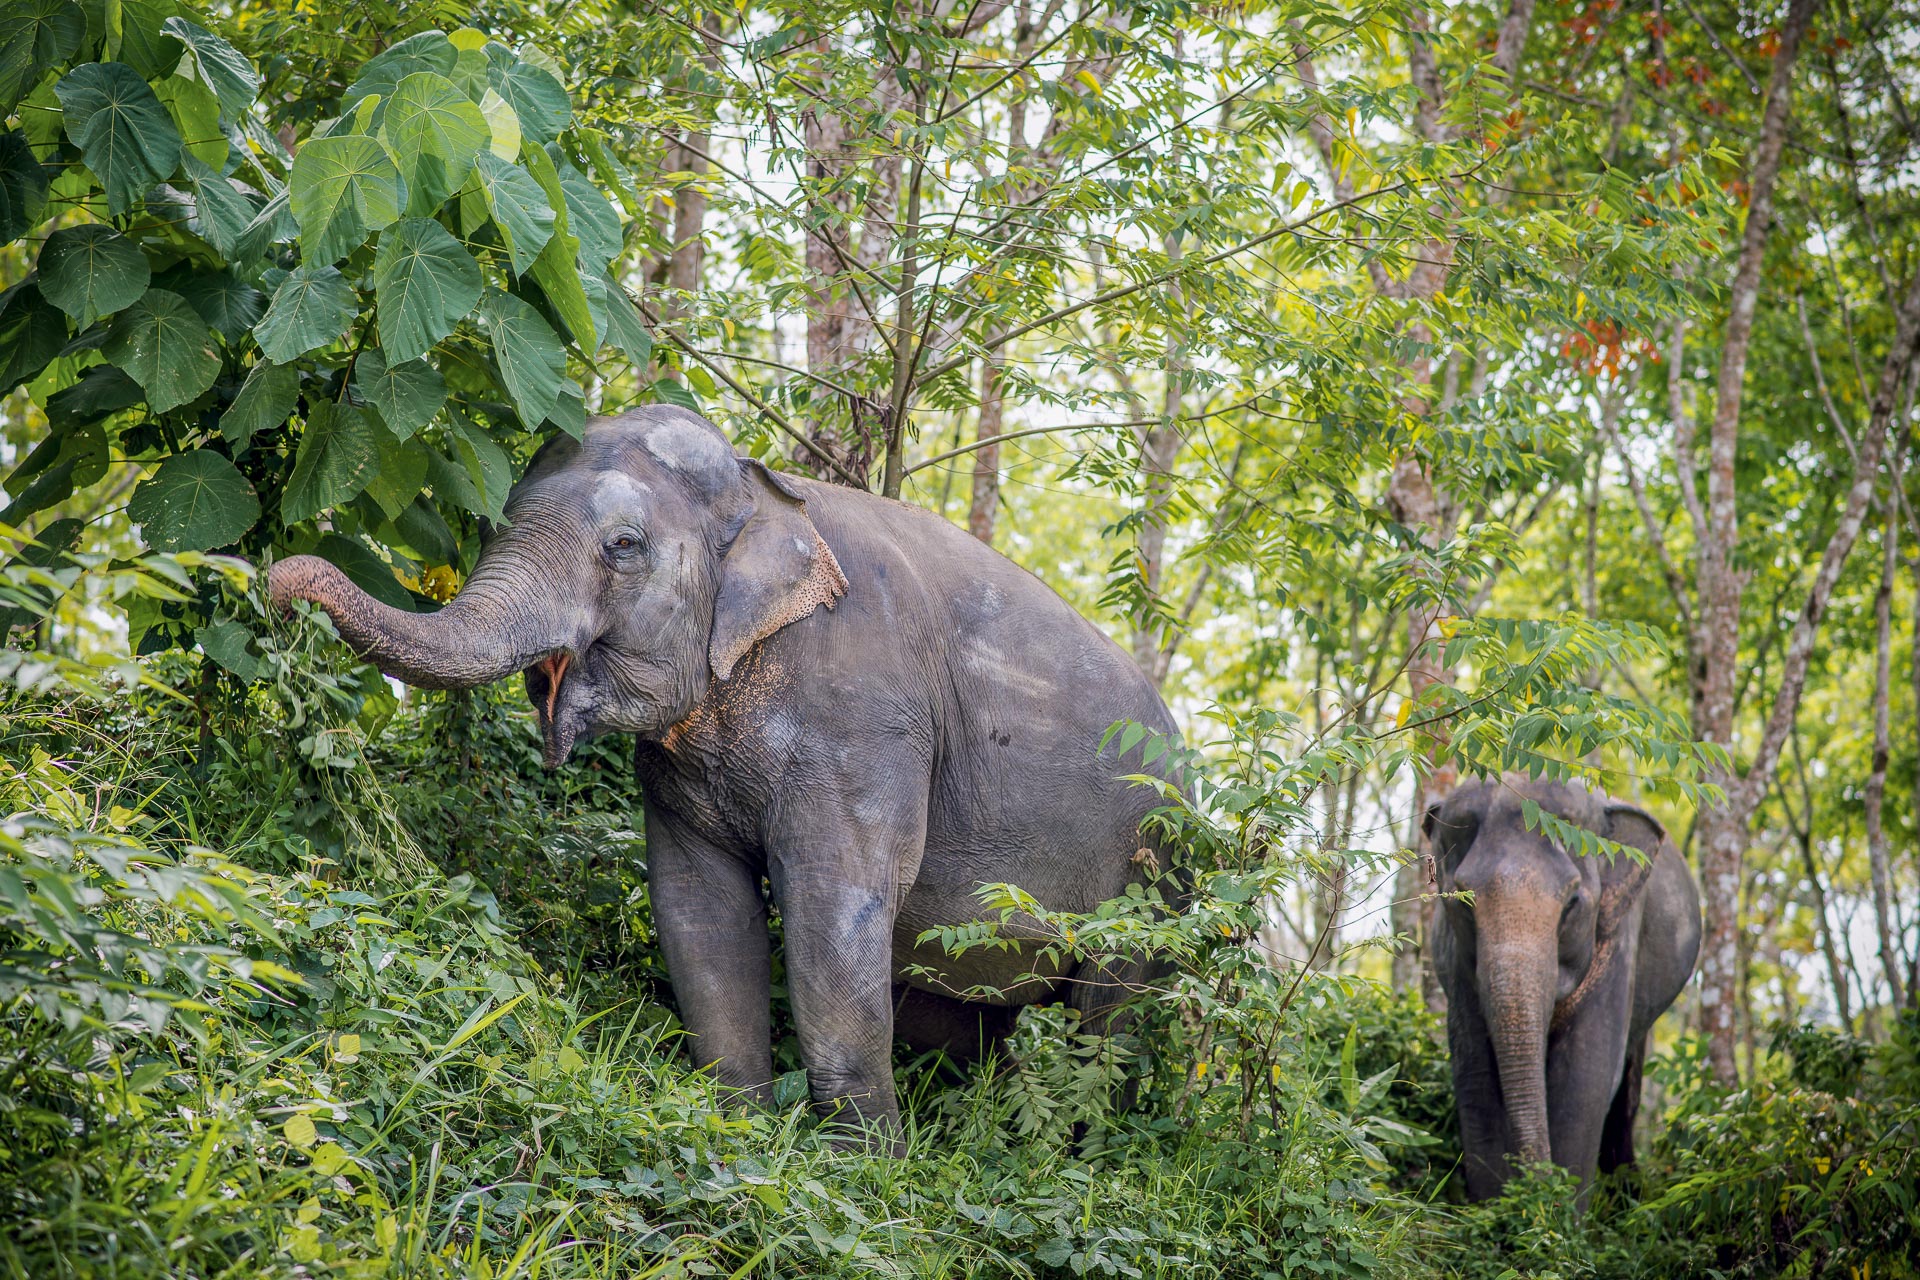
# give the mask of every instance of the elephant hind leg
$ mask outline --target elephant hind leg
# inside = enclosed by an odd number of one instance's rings
[[[1001,1046],[1014,1027],[1018,1009],[967,1001],[903,985],[895,985],[894,1034],[917,1052],[943,1051],[956,1065],[966,1066],[997,1053],[1004,1057]]]
[[[1629,1046],[1621,1080],[1603,1125],[1598,1164],[1601,1173],[1608,1173],[1634,1162],[1633,1127],[1640,1101],[1646,1045],[1644,1036]]]

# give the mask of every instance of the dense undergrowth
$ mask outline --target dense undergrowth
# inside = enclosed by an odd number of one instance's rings
[[[1532,1177],[1490,1206],[1459,1205],[1443,1042],[1435,1018],[1350,976],[1285,973],[1277,983],[1237,970],[1235,879],[1205,880],[1188,911],[1220,948],[1186,945],[1172,1001],[1114,1052],[1078,1035],[1057,1009],[1027,1014],[1010,1062],[964,1073],[939,1060],[899,1059],[909,1155],[897,1160],[842,1148],[813,1120],[790,1034],[781,1045],[780,1110],[729,1109],[683,1060],[647,906],[636,794],[621,744],[604,740],[564,773],[545,774],[516,689],[398,702],[378,675],[343,663],[307,629],[239,638],[225,672],[176,654],[115,674],[11,649],[0,718],[0,1109],[0,1273],[13,1276],[1183,1276],[1558,1275],[1911,1274],[1920,1026],[1871,1053],[1837,1032],[1787,1033],[1768,1073],[1736,1095],[1714,1091],[1688,1050],[1656,1064],[1668,1106],[1640,1168],[1602,1187],[1583,1217],[1564,1178]],[[198,589],[177,562],[157,558],[141,571],[150,590]],[[1130,1074],[1140,1102],[1124,1113],[1110,1104]]]

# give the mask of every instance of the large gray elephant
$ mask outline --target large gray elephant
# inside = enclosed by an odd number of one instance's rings
[[[1657,821],[1641,809],[1571,785],[1513,777],[1464,784],[1424,816],[1443,894],[1470,893],[1472,900],[1445,899],[1434,929],[1433,960],[1448,1001],[1448,1035],[1469,1195],[1489,1199],[1520,1166],[1552,1160],[1590,1185],[1593,1174],[1629,1163],[1649,1028],[1685,987],[1694,969],[1701,933],[1699,896],[1693,876]],[[1644,852],[1647,861],[1574,855],[1524,821],[1525,801],[1580,827]]]
[[[1015,1005],[1064,998],[1097,1022],[1124,974],[1065,972],[1020,984],[1035,968],[1031,953],[980,947],[955,958],[915,940],[925,930],[979,920],[981,883],[1015,882],[1053,910],[1083,911],[1122,893],[1136,873],[1141,818],[1159,802],[1100,741],[1122,719],[1173,733],[1169,711],[1130,657],[1035,577],[934,514],[873,495],[776,473],[740,455],[703,417],[659,405],[590,422],[582,442],[560,436],[541,449],[505,505],[510,524],[490,537],[464,589],[439,612],[414,614],[382,606],[324,560],[298,555],[271,566],[268,584],[276,606],[300,597],[324,607],[347,642],[389,674],[421,687],[464,689],[523,671],[553,768],[583,734],[635,734],[657,930],[695,1057],[732,1088],[771,1098],[766,881],[783,919],[791,1000],[812,1094],[819,1108],[888,1130],[898,1122],[890,1056],[895,1031],[914,1044],[964,1052],[1009,1023]],[[982,1002],[956,999],[979,984],[1006,991]]]

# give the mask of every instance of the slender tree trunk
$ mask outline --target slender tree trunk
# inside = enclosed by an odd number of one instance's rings
[[[1163,403],[1160,423],[1142,430],[1140,468],[1145,507],[1136,545],[1147,600],[1158,602],[1165,573],[1165,545],[1173,487],[1173,467],[1181,443],[1177,425],[1181,409],[1184,373],[1180,347],[1186,336],[1179,326],[1170,324],[1165,346]],[[1166,627],[1151,611],[1135,619],[1131,647],[1138,666],[1158,685],[1165,679]],[[1171,313],[1185,314],[1184,291],[1177,280],[1170,286]],[[1176,234],[1165,241],[1170,267],[1178,267],[1183,247]]]
[[[1871,766],[1865,790],[1865,816],[1879,957],[1895,1009],[1906,1003],[1900,957],[1894,941],[1888,847],[1884,827],[1884,799],[1890,752],[1891,608],[1894,582],[1899,566],[1900,509],[1897,494],[1890,488],[1886,496],[1882,572],[1875,598],[1876,646],[1875,682],[1873,700],[1873,742]]]
[[[1723,339],[1710,437],[1705,520],[1707,536],[1697,549],[1698,659],[1693,715],[1696,737],[1732,752],[1735,713],[1741,597],[1746,573],[1735,565],[1738,530],[1736,457],[1745,372],[1766,247],[1773,221],[1774,195],[1789,125],[1793,72],[1802,38],[1819,0],[1792,0],[1774,61],[1752,173],[1748,214],[1730,292],[1729,314]],[[1723,792],[1724,800],[1707,805],[1699,817],[1700,865],[1706,916],[1701,965],[1702,1028],[1708,1038],[1710,1068],[1717,1080],[1729,1086],[1737,1081],[1734,1025],[1738,975],[1737,924],[1740,882],[1753,801],[1736,772],[1727,769],[1710,778]]]
[[[998,441],[1004,422],[1004,377],[1005,348],[996,346],[987,356],[982,366],[978,432],[979,447],[974,454],[972,492],[968,520],[969,531],[979,540],[989,545],[994,541],[1000,490],[1000,445]]]
[[[990,349],[982,367],[978,433],[980,446],[974,455],[973,484],[968,524],[970,533],[984,543],[993,544],[1000,491],[1000,445],[997,440],[1004,426],[1004,376],[1008,354],[1001,342],[1002,332],[997,329],[990,334]],[[1026,162],[1026,99],[1023,91],[1017,92],[1009,106],[1007,163],[1010,170]],[[1016,64],[1030,56],[1036,35],[1030,21],[1030,7],[1023,2],[1016,11]]]

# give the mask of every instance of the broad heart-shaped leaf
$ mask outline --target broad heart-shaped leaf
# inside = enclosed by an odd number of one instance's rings
[[[422,495],[390,522],[406,548],[431,564],[450,564],[459,555],[458,542],[431,497]],[[436,464],[444,470],[451,466],[428,448],[429,479]]]
[[[386,354],[378,348],[369,347],[361,352],[355,361],[353,379],[355,391],[378,415],[382,424],[396,440],[405,440],[432,420],[446,400],[446,384],[438,370],[421,359],[389,364]]]
[[[0,115],[11,114],[21,97],[33,89],[47,69],[71,58],[86,35],[86,17],[80,6],[67,0],[21,0],[8,4],[0,18]]]
[[[68,335],[65,316],[42,297],[36,279],[29,279],[0,294],[0,395],[37,376],[66,344]]]
[[[109,363],[90,367],[76,383],[52,395],[46,402],[46,413],[50,423],[57,427],[93,422],[142,402],[145,396],[139,386],[121,370]]]
[[[553,411],[549,414],[546,424],[557,428],[578,440],[583,439],[587,420],[584,392],[570,377],[564,381]]]
[[[523,299],[495,290],[481,303],[481,314],[485,317],[492,338],[496,365],[524,426],[532,431],[552,412],[560,391],[565,365],[565,351],[561,341],[538,311]]]
[[[505,519],[499,502],[490,504],[487,496],[463,462],[454,461],[428,446],[429,450],[427,479],[436,499],[448,502],[460,509],[499,522]]]
[[[489,84],[513,109],[526,140],[536,145],[554,141],[571,120],[571,106],[565,88],[547,71],[520,60],[502,46],[491,43],[487,48],[489,59]]]
[[[256,234],[252,226],[258,211],[227,178],[191,154],[183,158],[183,168],[193,187],[195,198],[195,232],[219,253],[230,261],[251,257],[270,240],[270,236]]]
[[[322,537],[313,552],[341,569],[351,581],[379,601],[399,610],[416,611],[417,607],[407,590],[395,577],[392,566],[383,561],[360,540],[337,533],[329,533]]]
[[[274,362],[286,364],[304,353],[339,339],[347,330],[358,310],[358,297],[338,270],[331,266],[302,266],[290,272],[277,288],[266,314],[253,331],[262,351]]]
[[[465,248],[436,221],[426,218],[407,218],[383,233],[375,258],[373,274],[377,303],[377,322],[383,348],[392,361],[412,360],[426,353],[475,308],[484,285],[480,268]]]
[[[300,385],[299,371],[294,367],[263,360],[255,365],[237,395],[220,418],[222,436],[232,444],[237,454],[246,449],[255,433],[280,426],[288,420],[298,402]]]
[[[212,271],[182,263],[168,270],[158,281],[160,286],[180,295],[231,345],[237,344],[261,318],[267,301],[266,296],[229,271]]]
[[[74,69],[56,84],[55,90],[63,109],[65,131],[105,190],[109,213],[122,214],[177,168],[182,148],[181,138],[172,120],[150,86],[131,67],[115,62],[87,64]]]
[[[250,683],[260,675],[262,659],[248,650],[252,635],[244,625],[232,618],[225,618],[196,630],[195,637],[206,656],[244,681]]]
[[[202,448],[169,457],[136,491],[128,507],[128,516],[142,526],[142,535],[149,546],[160,551],[205,550],[230,545],[255,524],[261,510],[252,486],[227,458],[212,450]]]
[[[231,146],[220,126],[220,105],[211,91],[204,85],[181,76],[167,76],[156,85],[156,95],[167,109],[180,134],[186,154],[196,157],[200,162],[217,169],[224,167]]]
[[[174,0],[118,0],[119,17],[117,23],[119,40],[116,48],[109,48],[108,53],[130,66],[144,78],[152,80],[169,76],[180,63],[186,51],[183,42],[160,29],[164,18],[174,13],[178,7]],[[83,0],[83,6],[92,4],[96,0]]]
[[[149,407],[158,414],[194,400],[211,386],[221,367],[214,333],[197,311],[178,294],[151,288],[144,296],[116,316],[102,350],[107,359],[127,372],[145,390]]]
[[[606,340],[625,354],[637,369],[644,370],[652,362],[653,342],[641,316],[623,286],[609,278],[606,282],[607,301],[606,310]]]
[[[250,62],[227,42],[207,29],[182,17],[174,16],[165,20],[160,29],[184,43],[193,58],[201,79],[213,92],[222,110],[230,117],[236,119],[243,115],[259,92],[260,78]]]
[[[383,436],[377,443],[378,459],[365,491],[389,522],[396,520],[419,495],[426,479],[428,464],[428,450],[422,441],[398,441]]]
[[[422,215],[431,213],[466,182],[475,158],[491,139],[488,123],[478,107],[444,77],[431,72],[416,72],[402,80],[391,98],[385,100],[382,132],[409,192],[408,212]]]
[[[479,99],[479,106],[489,125],[491,136],[489,151],[498,158],[507,161],[516,160],[521,151],[523,135],[518,119],[509,103],[489,86]]]
[[[23,132],[16,130],[0,134],[0,243],[7,243],[24,236],[40,224],[45,214],[49,191],[49,179]]]
[[[538,183],[521,167],[502,160],[491,152],[484,152],[478,158],[475,173],[479,188],[484,194],[492,218],[508,249],[515,276],[527,273],[554,233],[555,214],[547,196]]]
[[[316,264],[333,263],[361,245],[369,234],[396,222],[405,203],[405,186],[392,160],[376,139],[360,134],[344,134],[310,140],[298,151],[288,183],[292,212],[300,227],[303,260]]]
[[[151,281],[151,271],[144,251],[108,226],[93,224],[63,228],[48,237],[38,261],[41,294],[72,318],[80,329],[90,325],[95,318],[117,312],[145,293]]]
[[[456,59],[456,50],[445,34],[438,31],[427,31],[400,41],[367,62],[343,99],[343,112],[370,95],[390,97],[404,78],[417,72],[428,71],[445,76],[452,72]]]
[[[578,238],[572,234],[563,187],[554,164],[543,148],[529,148],[525,156],[527,168],[545,192],[556,215],[554,234],[533,264],[530,274],[566,325],[574,339],[585,350],[597,350],[599,337],[590,304],[582,282]]]
[[[486,510],[477,513],[497,522],[504,520],[504,504],[512,485],[511,466],[503,450],[482,428],[470,422],[457,421],[453,435],[455,454],[481,497]]]
[[[324,510],[350,501],[366,487],[378,456],[378,435],[363,411],[354,406],[329,400],[311,406],[290,479],[281,501],[281,519],[288,525],[307,520]]]
[[[579,255],[584,269],[590,274],[599,275],[617,257],[623,246],[623,233],[618,215],[602,194],[581,172],[569,165],[557,166],[560,184],[564,192],[570,232],[578,238],[580,245]]]

